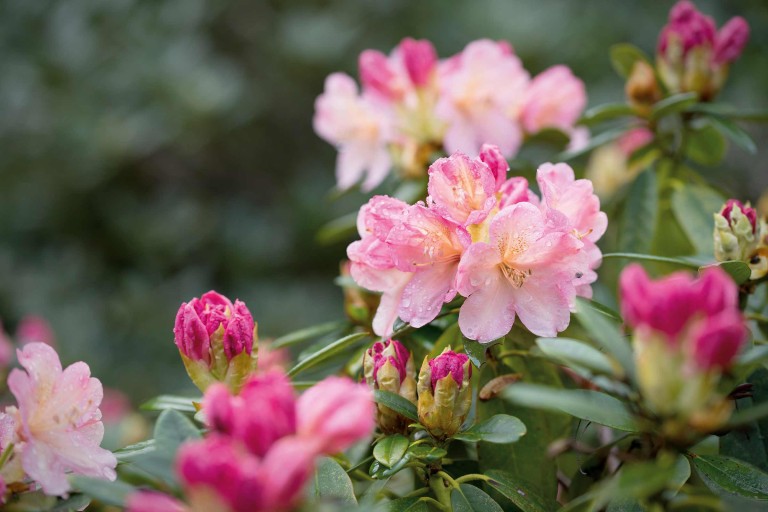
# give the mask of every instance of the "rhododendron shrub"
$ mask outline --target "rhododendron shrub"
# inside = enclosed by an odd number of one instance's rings
[[[342,224],[336,235],[357,231],[339,267],[346,319],[300,329],[273,340],[258,340],[255,318],[244,302],[210,291],[181,304],[167,324],[167,351],[175,351],[202,396],[158,396],[142,406],[158,412],[151,437],[111,453],[101,445],[105,427],[126,416],[125,397],[112,391],[102,404],[103,389],[82,361],[64,368],[52,346],[52,330],[37,317],[26,317],[15,330],[19,369],[14,367],[14,341],[0,332],[0,363],[16,403],[0,414],[0,495],[10,510],[68,510],[104,504],[136,512],[463,511],[648,510],[763,510],[768,502],[768,460],[765,443],[768,313],[768,219],[745,197],[724,197],[699,169],[720,163],[727,139],[749,151],[756,145],[736,121],[766,118],[765,114],[714,102],[748,41],[749,25],[737,16],[717,31],[715,21],[684,0],[672,7],[667,26],[661,27],[655,62],[640,48],[621,43],[610,49],[613,66],[625,81],[626,102],[586,108],[586,86],[567,66],[554,63],[533,77],[508,42],[485,39],[469,42],[459,54],[444,60],[430,41],[406,38],[388,54],[370,48],[359,54],[359,83],[341,72],[330,75],[315,105],[314,130],[337,148],[337,188],[382,189],[358,208],[354,227]],[[383,183],[392,168],[405,183]]]

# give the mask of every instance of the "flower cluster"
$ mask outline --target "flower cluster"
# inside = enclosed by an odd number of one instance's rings
[[[430,41],[405,39],[388,55],[369,49],[360,54],[359,65],[362,93],[351,76],[341,73],[332,74],[326,80],[324,93],[316,100],[314,123],[315,131],[339,150],[336,171],[338,188],[347,189],[362,179],[362,189],[373,190],[394,166],[405,176],[421,176],[431,155],[440,149],[449,154],[459,150],[475,157],[484,143],[496,144],[506,158],[514,156],[526,136],[548,128],[558,129],[570,135],[574,144],[583,143],[589,135],[585,130],[575,128],[575,123],[586,104],[585,85],[565,66],[559,65],[548,69],[532,79],[508,43],[480,40],[471,43],[459,54],[441,61]]]
[[[731,278],[722,270],[716,267],[706,269],[698,280],[683,272],[675,273],[653,282],[640,265],[635,264],[626,268],[619,279],[623,318],[634,330],[634,343],[639,384],[646,404],[658,415],[682,418],[693,426],[705,431],[713,430],[726,419],[731,406],[716,393],[716,387],[721,373],[729,368],[746,340],[747,330],[743,317],[738,307],[738,290]]]
[[[18,361],[25,370],[13,369],[8,377],[8,385],[17,401],[17,406],[8,406],[0,416],[0,447],[5,461],[0,469],[0,480],[4,486],[17,483],[23,487],[26,480],[31,478],[47,495],[63,495],[70,489],[67,474],[72,473],[114,481],[117,461],[111,452],[99,447],[105,433],[99,406],[103,397],[103,389],[99,380],[91,377],[89,368],[84,362],[76,362],[63,370],[58,356],[53,348],[41,342],[30,342],[17,351]]]
[[[507,335],[517,315],[530,331],[541,336],[553,336],[567,327],[576,295],[589,296],[602,255],[595,243],[606,230],[607,218],[588,180],[576,180],[572,169],[565,164],[545,164],[538,169],[537,177],[541,198],[532,192],[523,177],[507,178],[508,165],[496,146],[484,145],[478,158],[473,159],[459,152],[430,165],[427,202],[410,205],[388,196],[376,196],[360,209],[357,228],[362,239],[348,246],[351,276],[362,288],[383,293],[373,324],[374,331],[381,336],[390,335],[397,316],[415,327],[426,325],[438,315],[442,305],[459,294],[466,298],[458,318],[461,331],[470,339],[487,342]]]
[[[721,88],[726,78],[729,64],[739,57],[749,37],[749,26],[743,18],[735,17],[730,20],[718,31],[712,18],[703,14],[688,0],[680,0],[670,12],[669,21],[660,34],[657,51],[657,62],[659,74],[665,85],[672,92],[697,92],[703,100],[712,99]]]
[[[128,499],[128,510],[135,512],[153,512],[159,510],[215,510],[223,512],[276,512],[292,510],[301,498],[301,492],[313,471],[315,458],[324,454],[334,454],[369,436],[373,430],[374,405],[367,387],[344,378],[330,377],[314,386],[297,399],[290,381],[282,372],[272,371],[262,375],[252,376],[244,383],[239,394],[234,394],[222,383],[211,384],[201,406],[210,433],[203,439],[186,443],[181,448],[177,457],[177,469],[188,505],[162,494],[151,492],[137,492]]]
[[[381,390],[390,392],[400,395],[412,403],[416,404],[416,382],[414,376],[415,370],[412,356],[406,347],[396,340],[388,340],[384,342],[377,342],[367,350],[363,358],[363,370],[365,380],[372,390]],[[387,433],[405,433],[410,421],[395,411],[382,404],[377,404],[376,422],[382,432]]]
[[[714,256],[719,261],[737,260],[748,263],[750,267],[752,280],[758,280],[768,275],[768,226],[764,218],[759,218],[757,212],[749,203],[745,204],[735,199],[729,199],[718,213],[714,213]]]

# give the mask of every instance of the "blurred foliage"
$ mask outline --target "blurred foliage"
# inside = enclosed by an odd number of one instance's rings
[[[535,0],[425,1],[391,0],[263,1],[235,0],[3,0],[0,4],[0,304],[0,317],[10,332],[23,314],[34,313],[48,317],[57,333],[64,360],[85,359],[106,385],[125,389],[138,401],[162,391],[179,392],[190,388],[170,337],[178,304],[211,288],[246,301],[259,323],[262,337],[274,336],[342,315],[341,291],[332,284],[345,244],[323,247],[315,242],[315,231],[328,220],[356,209],[365,199],[355,192],[334,200],[331,193],[335,151],[311,132],[313,103],[327,74],[339,70],[356,75],[356,57],[366,47],[388,51],[404,36],[431,38],[443,58],[456,52],[474,38],[509,39],[532,74],[558,63],[568,64],[586,82],[591,105],[623,99],[623,82],[612,71],[607,48],[617,42],[631,42],[651,53],[672,1],[640,2]],[[763,0],[696,3],[720,22],[739,13],[752,25],[752,37],[744,55],[733,68],[721,101],[756,108],[768,108],[768,11]],[[710,177],[731,194],[755,201],[768,182],[764,161],[731,148],[722,167],[730,171]],[[762,153],[768,129],[747,125]]]

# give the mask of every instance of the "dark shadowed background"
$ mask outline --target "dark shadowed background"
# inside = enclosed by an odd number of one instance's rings
[[[329,220],[355,209],[365,200],[356,193],[331,201],[335,150],[315,136],[311,127],[314,99],[322,90],[324,77],[337,69],[355,75],[357,55],[368,47],[387,52],[405,36],[431,39],[442,58],[458,52],[471,40],[483,37],[509,40],[532,74],[559,62],[568,65],[586,82],[590,105],[623,99],[623,82],[611,69],[607,51],[612,43],[631,42],[651,53],[672,2],[618,2],[614,0],[479,0],[462,2],[397,0],[279,1],[229,0],[1,0],[0,11],[0,318],[11,333],[22,315],[33,313],[47,317],[55,329],[63,360],[85,359],[106,385],[127,390],[137,402],[162,392],[182,392],[190,388],[172,342],[173,319],[179,303],[212,288],[246,301],[257,320],[261,336],[274,336],[342,315],[340,290],[332,283],[346,244],[322,246],[315,241],[316,230]],[[745,55],[732,67],[731,77],[721,99],[743,107],[768,108],[768,7],[764,0],[695,2],[722,25],[731,15],[744,15],[753,29]],[[768,184],[767,128],[745,124],[761,150],[755,157],[733,148],[714,180],[734,195],[754,201]]]

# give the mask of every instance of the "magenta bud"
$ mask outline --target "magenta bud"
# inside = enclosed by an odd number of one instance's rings
[[[497,189],[498,189],[506,182],[507,173],[509,170],[509,165],[497,145],[483,144],[480,151],[479,159],[488,166],[495,177]]]
[[[713,369],[726,369],[730,367],[734,359],[739,352],[747,335],[747,329],[741,315],[734,311],[729,311],[707,318],[695,330],[693,334],[693,353],[695,361],[699,368],[705,371]]]
[[[437,357],[429,361],[429,366],[431,373],[431,383],[432,391],[434,392],[437,382],[450,374],[457,385],[461,387],[463,383],[465,366],[468,360],[468,355],[461,353],[456,353],[450,350],[447,350]],[[471,377],[471,364],[468,375]]]
[[[402,59],[410,79],[414,85],[419,87],[427,85],[436,67],[437,61],[437,54],[435,49],[431,42],[427,40],[415,40],[411,38],[406,38],[400,43],[399,48],[402,55]]]
[[[388,362],[397,369],[401,383],[405,380],[407,373],[406,367],[411,354],[406,347],[396,340],[388,340],[385,342],[376,342],[368,351],[368,356],[372,358],[374,366],[373,373],[374,382],[378,383],[378,370]],[[390,348],[390,352],[394,352],[394,355],[384,355],[386,348]]]
[[[390,66],[387,56],[377,50],[364,50],[360,55],[358,64],[361,82],[364,89],[374,91],[387,98],[394,98],[398,96],[398,92],[396,84],[396,77]]]
[[[755,209],[745,205],[736,199],[729,199],[721,211],[721,215],[731,224],[731,216],[734,206],[736,206],[740,209],[742,213],[749,221],[752,227],[752,232],[755,233],[757,226],[757,213]]]
[[[682,46],[683,55],[687,54],[691,49],[705,45],[713,46],[716,36],[716,27],[713,19],[697,10],[695,6],[687,0],[681,0],[670,11],[669,21],[661,33],[658,50],[660,54],[665,54],[670,44],[673,39]]]
[[[732,62],[740,56],[749,38],[750,32],[749,26],[745,19],[741,17],[734,17],[723,26],[716,35],[714,61],[719,64],[724,64]]]

